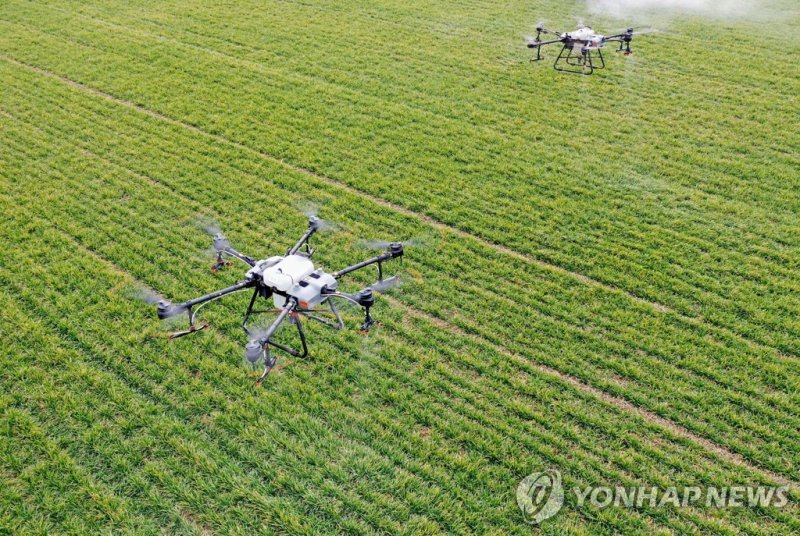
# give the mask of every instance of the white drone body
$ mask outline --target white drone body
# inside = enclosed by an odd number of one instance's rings
[[[571,32],[565,32],[561,34],[561,39],[571,39],[574,43],[573,47],[579,51],[582,47],[587,47],[595,50],[598,49],[605,44],[605,36],[598,34],[590,27],[584,26],[585,27],[580,27],[576,30]]]
[[[336,291],[338,281],[333,276],[319,269],[315,269],[313,262],[305,255],[292,254],[285,256],[274,256],[257,262],[247,273],[246,278],[260,278],[264,285],[284,293],[291,297],[296,298],[301,308],[306,309],[311,309],[321,304],[325,298],[322,294],[322,289],[326,288],[330,291]],[[273,294],[274,306],[279,309],[283,308],[288,298],[277,294]]]

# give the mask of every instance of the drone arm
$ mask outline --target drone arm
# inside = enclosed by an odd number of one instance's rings
[[[207,302],[238,291],[254,286],[257,281],[248,279],[226,288],[201,296],[178,305],[178,307],[189,309],[196,306],[201,305]]]
[[[537,33],[548,34],[555,35],[560,37],[562,34],[562,32],[559,32],[547,29],[542,26],[538,26],[540,27],[537,27]]]
[[[293,247],[288,250],[287,255],[293,255],[297,253],[301,249],[303,245],[308,243],[308,241],[313,234],[317,231],[318,227],[315,225],[309,225],[309,228]]]
[[[257,340],[261,346],[263,346],[270,342],[271,338],[289,314],[293,313],[297,307],[297,303],[292,300],[287,300],[278,316],[275,319],[267,330]]]
[[[564,40],[560,39],[555,39],[547,41],[528,41],[528,43],[527,44],[528,48],[535,48],[556,43],[560,43]]]
[[[255,266],[255,260],[247,255],[242,254],[230,247],[227,247],[219,252],[229,255],[238,259],[242,261],[252,267]]]
[[[334,278],[338,279],[352,272],[374,264],[379,264],[379,270],[381,263],[390,260],[396,256],[390,252],[385,252],[385,253],[355,264],[338,271],[332,274]]]

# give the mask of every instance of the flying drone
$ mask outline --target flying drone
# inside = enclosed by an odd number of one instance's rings
[[[231,265],[229,258],[238,259],[249,267],[243,280],[231,286],[175,305],[159,296],[156,305],[158,318],[162,320],[188,314],[189,325],[187,329],[169,334],[170,339],[186,336],[209,327],[207,322],[197,322],[196,313],[205,304],[236,292],[252,289],[252,296],[242,322],[242,328],[250,338],[245,347],[245,358],[255,367],[260,360],[265,369],[256,383],[260,385],[275,365],[278,359],[269,351],[272,347],[296,357],[304,357],[309,353],[301,318],[314,320],[338,330],[344,328],[344,323],[333,300],[340,299],[362,308],[365,316],[360,330],[366,334],[377,323],[370,311],[375,302],[375,294],[397,284],[397,275],[384,279],[383,266],[384,262],[404,257],[404,242],[381,243],[379,247],[386,250],[381,254],[331,273],[316,268],[311,259],[316,250],[310,246],[310,237],[324,226],[324,221],[315,216],[309,216],[307,231],[283,256],[273,256],[259,261],[232,248],[227,238],[220,231],[214,234],[212,243],[217,258],[212,270],[216,272]],[[348,274],[372,265],[377,265],[378,281],[354,294],[338,292],[338,281]],[[273,335],[286,320],[296,326],[300,345],[299,349],[273,340]],[[271,314],[278,315],[266,330],[251,329],[247,324],[255,314]],[[255,306],[260,297],[265,300],[273,299],[274,309],[257,310]]]
[[[619,47],[617,51],[628,55],[632,54],[630,44],[635,34],[646,33],[630,28],[621,33],[606,36],[597,33],[590,27],[581,25],[573,32],[559,32],[547,29],[542,22],[536,26],[537,33],[535,38],[531,37],[526,38],[527,48],[535,49],[536,55],[529,61],[533,62],[544,59],[541,54],[541,47],[553,44],[561,44],[562,48],[554,63],[554,68],[559,71],[579,74],[590,75],[596,70],[605,68],[605,63],[601,49],[609,42],[619,42]],[[557,36],[549,40],[541,41],[542,34]]]

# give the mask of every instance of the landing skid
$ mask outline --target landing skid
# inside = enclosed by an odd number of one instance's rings
[[[596,70],[604,69],[606,65],[600,48],[594,50],[590,49],[575,54],[574,46],[570,45],[564,45],[554,63],[554,69],[558,71],[586,75],[590,75]],[[564,64],[570,66],[566,68],[559,65]],[[595,56],[599,63],[595,64]]]

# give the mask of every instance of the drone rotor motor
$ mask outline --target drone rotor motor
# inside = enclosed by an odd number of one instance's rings
[[[177,307],[168,301],[166,300],[159,300],[157,304],[157,315],[160,320],[168,319],[178,315],[184,311],[184,309]]]
[[[245,347],[245,356],[248,362],[254,364],[261,358],[264,353],[264,349],[262,344],[257,341],[249,341]]]

